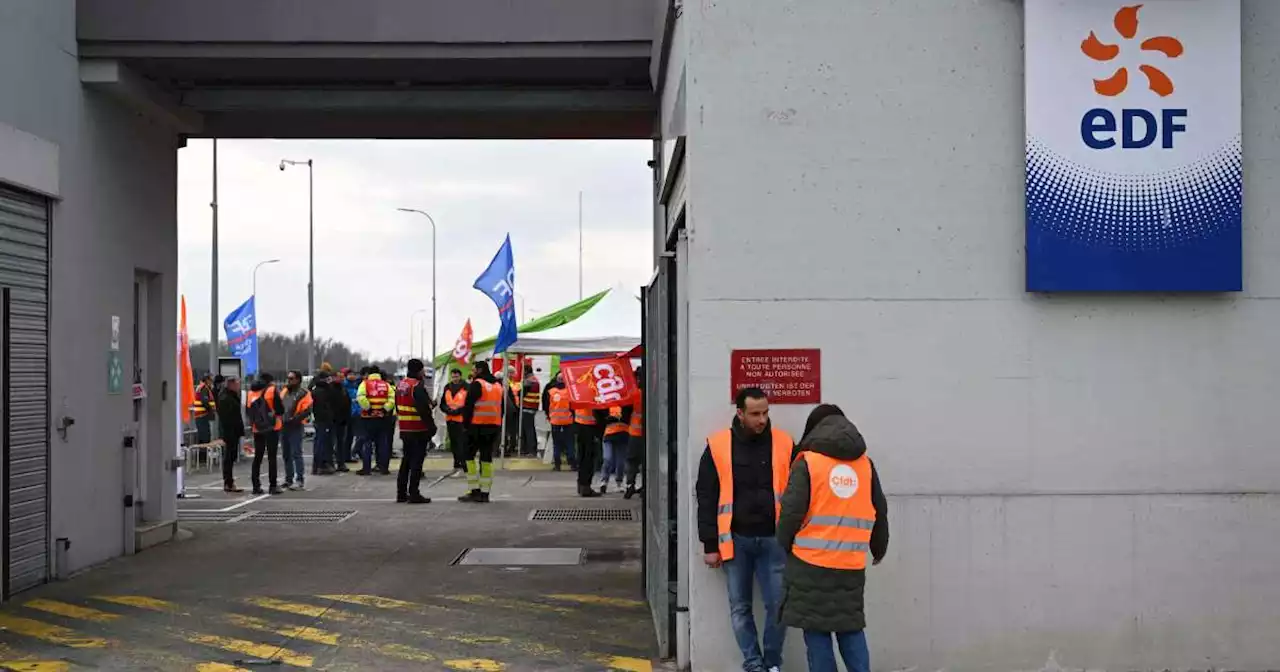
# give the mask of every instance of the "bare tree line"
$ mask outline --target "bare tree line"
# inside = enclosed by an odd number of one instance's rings
[[[315,372],[305,372],[307,362],[307,340],[305,331],[292,335],[265,333],[259,335],[259,368],[282,379],[289,369],[303,370],[304,375]],[[316,338],[317,364],[329,363],[334,370],[346,367],[358,369],[365,366],[374,365],[388,371],[395,371],[403,363],[393,358],[375,359],[365,352],[358,351],[341,341],[325,338]],[[198,378],[207,367],[209,342],[205,341],[193,341],[190,347],[193,369]],[[219,341],[219,356],[231,356],[225,341]]]

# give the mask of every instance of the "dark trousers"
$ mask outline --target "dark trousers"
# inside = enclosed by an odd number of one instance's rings
[[[635,486],[637,481],[637,476],[643,468],[645,461],[646,444],[643,436],[631,436],[629,441],[626,472],[626,482],[628,486]]]
[[[268,458],[268,474],[270,487],[275,489],[278,485],[278,477],[277,454],[279,446],[280,436],[279,431],[267,431],[269,432],[254,433],[254,457],[252,465],[251,480],[255,490],[261,489],[261,468],[264,455]]]
[[[390,460],[394,418],[363,418],[365,442],[362,453],[363,469],[369,471],[376,451],[376,466],[379,471],[388,471]]]
[[[501,434],[501,426],[493,425],[472,425],[467,438],[465,460],[473,460],[478,458],[481,463],[492,463]]]
[[[211,422],[213,417],[210,413],[205,415],[195,418],[196,438],[196,445],[208,444],[212,439],[212,431]]]
[[[447,433],[454,464],[454,469],[464,469],[467,452],[467,428],[462,422],[452,421],[447,423]]]
[[[509,409],[505,414],[505,430],[503,443],[505,450],[504,454],[517,454],[519,447],[518,435],[520,424],[520,416],[518,411]]]
[[[560,426],[552,426],[551,436],[553,447],[553,461],[556,468],[560,468],[562,456],[566,459],[571,469],[576,469],[577,462],[574,447],[573,425],[562,425]]]
[[[336,424],[335,423],[333,444],[335,455],[335,467],[339,469],[346,469],[347,463],[351,460],[354,422],[353,418]]]
[[[521,412],[520,417],[521,424],[520,449],[521,455],[528,456],[536,456],[537,452],[537,431],[535,421],[537,410],[527,410]]]
[[[419,488],[422,475],[423,464],[426,456],[429,439],[428,432],[402,432],[401,436],[403,444],[404,455],[399,468],[397,480],[397,498],[404,498],[409,495],[420,496]]]
[[[593,475],[600,467],[603,457],[602,435],[593,426],[575,425],[576,442],[578,449],[578,475],[577,482],[580,487],[590,487]]]
[[[234,485],[234,463],[238,456],[240,441],[240,437],[236,436],[223,436],[224,443],[221,462],[222,474],[224,482],[224,486],[230,487]]]
[[[313,450],[312,473],[317,473],[321,470],[331,468],[332,464],[333,444],[335,433],[335,424],[330,421],[316,421],[315,426],[315,434],[313,442]]]

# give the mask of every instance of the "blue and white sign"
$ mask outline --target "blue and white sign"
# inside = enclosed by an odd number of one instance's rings
[[[230,313],[224,321],[224,327],[229,348],[232,355],[241,359],[244,366],[244,372],[246,376],[255,374],[258,369],[258,336],[256,326],[256,320],[255,297],[250,297],[247,301]]]
[[[494,348],[494,353],[501,353],[517,341],[517,326],[514,308],[515,269],[509,233],[504,242],[487,268],[476,280],[473,286],[491,299],[498,308],[501,326]]]
[[[1242,282],[1241,15],[1239,0],[1151,0],[1137,5],[1107,0],[1025,0],[1026,108],[1026,279],[1027,291],[1240,291]]]

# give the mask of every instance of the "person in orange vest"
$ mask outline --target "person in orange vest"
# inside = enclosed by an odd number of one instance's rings
[[[639,472],[643,468],[646,446],[644,439],[644,369],[643,365],[636,369],[635,376],[638,391],[633,398],[628,426],[628,434],[629,438],[626,471],[626,490],[624,494],[624,499],[630,499],[638,493],[643,499],[643,489],[637,489],[636,485]]]
[[[397,384],[395,395],[400,434],[403,444],[403,455],[397,479],[397,503],[423,504],[432,502],[429,498],[423,496],[420,491],[422,469],[430,441],[437,431],[433,417],[434,405],[427,390],[424,371],[426,365],[419,359],[415,358],[408,361],[406,367],[407,376]]]
[[[459,497],[459,501],[470,503],[489,503],[493,481],[493,456],[502,438],[502,406],[505,393],[503,385],[491,374],[487,362],[477,362],[473,371],[473,378],[468,388],[463,411],[463,418],[468,427],[467,451],[465,462],[466,475],[470,491]]]
[[[447,438],[453,458],[453,467],[456,472],[465,472],[467,428],[463,418],[463,413],[467,396],[467,385],[463,383],[460,368],[453,368],[450,373],[450,381],[444,389],[441,399],[441,408],[445,415]]]
[[[261,469],[264,456],[268,459],[269,494],[277,495],[283,492],[278,486],[277,455],[282,425],[283,405],[280,400],[278,390],[272,375],[263,371],[251,386],[246,398],[246,413],[253,436],[254,452],[251,474],[254,495],[265,494],[261,487]]]
[[[775,537],[780,499],[787,484],[795,444],[789,434],[770,425],[768,396],[759,388],[750,387],[740,390],[735,397],[736,415],[731,427],[709,436],[696,481],[698,535],[704,546],[704,563],[711,568],[723,568],[726,574],[732,628],[744,660],[743,669],[752,672],[775,672],[781,668],[785,631],[779,620],[785,552]],[[753,614],[753,584],[758,577],[765,611],[763,650]]]
[[[866,443],[856,426],[835,405],[823,404],[810,413],[782,501],[777,533],[778,542],[790,552],[784,575],[786,597],[781,615],[783,625],[803,629],[811,672],[837,672],[833,636],[848,672],[871,672],[865,631],[864,594],[868,553],[872,564],[879,564],[887,552],[889,537],[887,504],[875,466],[866,454]]]
[[[561,471],[562,457],[566,459],[571,470],[577,469],[573,431],[574,413],[570,406],[570,397],[563,380],[563,373],[558,371],[553,380],[545,389],[542,395],[542,408],[551,426],[551,435],[553,450],[553,471]]]
[[[377,367],[370,367],[370,371],[357,390],[357,402],[361,410],[360,414],[366,440],[363,447],[362,468],[356,475],[368,476],[372,473],[371,469],[373,457],[376,451],[377,461],[376,466],[381,475],[390,475],[391,443],[396,402],[393,389],[389,383],[383,379],[381,370]]]
[[[201,379],[195,391],[195,400],[189,410],[193,418],[196,429],[196,444],[203,445],[210,443],[212,439],[212,424],[216,411],[216,403],[212,376],[206,373]]]
[[[521,383],[521,405],[519,437],[520,455],[528,457],[536,457],[538,452],[538,438],[535,420],[541,400],[541,384],[531,363],[526,363],[524,367],[524,373]]]
[[[601,471],[601,484],[599,490],[602,495],[607,493],[608,484],[611,477],[615,480],[617,489],[622,492],[625,473],[626,455],[629,442],[629,427],[631,412],[631,405],[609,407],[609,414],[603,435],[603,465]]]
[[[285,476],[284,488],[291,490],[305,490],[305,465],[302,447],[306,422],[312,415],[314,407],[314,399],[310,391],[301,386],[302,374],[298,371],[294,370],[287,373],[285,390],[282,395],[283,417],[283,427],[281,433],[281,439]]]
[[[592,477],[603,462],[603,434],[609,420],[609,409],[594,409],[589,406],[579,406],[571,404],[574,415],[574,431],[578,454],[578,494],[584,498],[600,497],[601,493],[592,487]]]

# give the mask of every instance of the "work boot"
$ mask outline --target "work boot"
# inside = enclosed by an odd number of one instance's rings
[[[468,493],[458,497],[458,502],[471,503],[480,503],[482,494],[479,489],[474,489]]]
[[[340,473],[349,473],[350,471],[349,467],[344,463],[337,467],[336,471]]]
[[[553,471],[558,472],[562,471],[561,465],[557,464],[553,466]]]
[[[396,503],[407,503],[409,499],[407,495],[398,494],[396,498]]]
[[[390,475],[391,473],[389,469],[390,468],[383,468],[378,470],[379,475]]]
[[[596,498],[601,496],[601,494],[589,486],[579,486],[579,496],[586,498]]]
[[[255,486],[253,489],[251,495],[258,496],[266,494],[266,493],[260,486]]]
[[[330,475],[334,475],[335,471],[333,468],[326,466],[319,471],[318,475],[328,476]]]
[[[224,492],[231,493],[243,493],[245,489],[236,487],[233,481],[232,483],[224,484]]]
[[[414,494],[407,499],[407,503],[412,504],[427,504],[431,503],[431,499],[420,494]],[[487,495],[485,500],[487,502]]]
[[[280,487],[276,486],[272,486],[269,490],[269,494],[274,495],[282,495],[284,492]]]
[[[637,492],[636,486],[632,485],[627,487],[624,495],[624,499],[630,500],[634,497]]]
[[[371,475],[372,472],[368,470],[362,469],[358,470],[360,471],[354,472],[357,474],[355,475],[363,476],[367,476]]]
[[[479,503],[490,503],[490,493],[482,491],[479,496]]]

